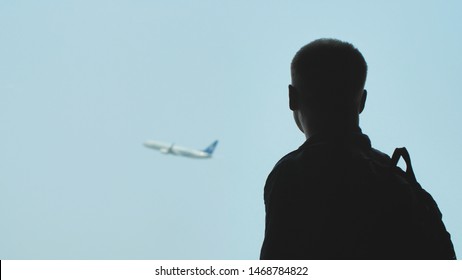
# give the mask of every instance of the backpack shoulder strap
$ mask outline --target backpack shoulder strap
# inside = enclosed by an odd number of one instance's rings
[[[412,166],[410,156],[406,148],[402,147],[403,148],[396,148],[392,156],[391,161],[391,168],[396,167],[398,162],[401,157],[403,158],[406,164],[406,173],[411,181],[412,179],[413,183],[417,183],[417,182]]]
[[[415,251],[422,249],[415,258],[424,259],[456,259],[454,248],[449,235],[442,220],[442,215],[436,203],[430,194],[423,189],[417,181],[412,167],[409,154],[406,148],[402,147],[403,148],[396,148],[391,159],[391,168],[396,168],[398,161],[402,157],[406,163],[406,175],[410,181],[410,183],[415,187],[413,192],[415,196],[415,218],[420,228],[420,232],[422,232],[424,236],[421,242],[423,243]]]

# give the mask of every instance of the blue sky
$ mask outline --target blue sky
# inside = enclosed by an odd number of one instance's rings
[[[279,158],[303,143],[304,137],[295,126],[288,108],[287,87],[290,81],[289,67],[292,57],[301,46],[319,37],[333,37],[351,42],[360,49],[369,65],[367,105],[361,117],[362,130],[370,136],[375,147],[390,154],[397,146],[406,146],[410,152],[417,178],[438,202],[458,253],[462,254],[462,226],[460,222],[462,194],[460,171],[462,134],[460,128],[462,97],[459,83],[462,72],[460,3],[456,1],[253,1],[48,1],[2,0],[0,4],[0,211],[0,259],[258,259],[264,229],[263,186],[267,175]],[[212,160],[198,160],[162,155],[141,145],[149,138],[203,149],[216,139],[220,141]]]

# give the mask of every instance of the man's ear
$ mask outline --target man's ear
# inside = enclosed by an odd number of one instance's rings
[[[363,109],[364,110],[367,97],[367,90],[363,90],[363,94],[362,94],[360,102],[359,113],[362,113]]]
[[[299,97],[296,88],[291,85],[288,86],[289,92],[289,106],[290,110],[294,111],[299,109]]]

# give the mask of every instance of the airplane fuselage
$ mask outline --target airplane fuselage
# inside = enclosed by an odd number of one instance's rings
[[[165,154],[170,154],[183,156],[193,158],[210,158],[212,155],[212,153],[196,149],[193,149],[180,146],[178,146],[174,145],[176,144],[157,141],[150,140],[152,141],[146,141],[144,144],[146,147],[156,149]]]

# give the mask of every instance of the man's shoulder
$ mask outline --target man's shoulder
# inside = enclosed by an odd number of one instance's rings
[[[303,166],[305,166],[308,161],[316,161],[317,156],[313,152],[317,151],[311,147],[306,147],[303,145],[297,149],[290,152],[281,158],[274,166],[272,170],[269,175],[269,177],[280,176],[287,176],[294,173]]]
[[[300,148],[287,154],[280,159],[275,165],[269,174],[266,181],[264,190],[265,194],[265,202],[271,194],[276,185],[284,185],[285,180],[293,178],[294,173],[297,168],[297,159],[300,153]]]
[[[310,168],[322,163],[323,159],[319,147],[311,147],[313,146],[306,147],[304,144],[295,150],[290,152],[281,158],[274,166],[272,170],[269,174],[265,186],[265,193],[275,187],[284,185],[286,188],[298,181],[300,176],[308,176],[309,174],[314,172],[313,168]]]
[[[287,165],[291,165],[295,163],[301,152],[300,149],[300,148],[290,152],[281,158],[275,165],[273,169],[273,170],[276,169],[286,167]]]
[[[328,146],[324,143],[312,143],[307,140],[297,149],[290,152],[281,158],[275,165],[273,169],[275,169],[291,167],[302,162],[306,162],[308,160],[316,161],[316,158],[322,156],[325,154],[326,146]]]
[[[293,175],[302,169],[302,173],[317,172],[324,169],[332,170],[332,165],[337,165],[342,163],[349,164],[353,164],[353,159],[363,161],[372,161],[387,166],[390,162],[390,157],[385,153],[372,147],[367,136],[362,133],[361,137],[363,141],[357,141],[355,146],[344,146],[322,141],[307,141],[301,145],[298,149],[290,152],[281,158],[275,165],[268,177]]]
[[[275,177],[286,177],[290,174],[287,174],[291,172],[296,168],[297,162],[297,157],[298,159],[300,153],[299,149],[298,149],[289,153],[284,156],[276,163],[268,176],[267,183],[273,181]]]
[[[383,152],[377,149],[373,148],[372,147],[370,153],[373,155],[375,160],[383,162],[389,163],[391,159],[390,156]]]

